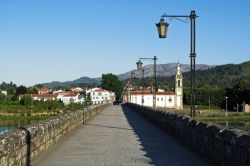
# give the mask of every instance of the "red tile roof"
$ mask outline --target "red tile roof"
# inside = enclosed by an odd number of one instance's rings
[[[142,93],[145,95],[153,94],[153,91],[147,90],[141,91],[143,90],[132,90],[131,89],[130,94],[137,95],[142,95]],[[175,95],[175,92],[169,91],[167,92],[156,92],[156,95]]]
[[[45,92],[50,91],[50,89],[46,87],[40,87],[42,88],[37,88],[38,91],[42,91]]]
[[[78,95],[78,94],[73,93],[69,93],[65,95],[62,96],[65,97],[74,97]]]
[[[97,89],[93,92],[109,92],[109,91],[101,89]]]

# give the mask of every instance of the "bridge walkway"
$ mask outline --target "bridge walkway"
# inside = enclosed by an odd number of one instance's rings
[[[81,126],[72,132],[45,154],[42,155],[30,165],[35,166],[112,166],[145,166],[150,165],[161,166],[172,165],[176,166],[183,165],[190,166],[202,166],[211,165],[210,161],[204,160],[201,156],[190,149],[182,145],[169,135],[128,108],[120,106],[110,106],[98,114],[95,118],[84,125]]]

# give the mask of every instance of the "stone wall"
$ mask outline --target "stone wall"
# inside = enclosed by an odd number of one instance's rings
[[[181,142],[186,145],[192,148],[203,156],[213,161],[216,165],[225,166],[231,165],[240,166],[250,166],[250,134],[239,130],[233,129],[228,129],[198,121],[188,117],[153,109],[148,107],[143,107],[139,105],[133,104],[124,105],[129,107],[146,118],[152,121],[158,125],[176,138]]]
[[[91,106],[82,110],[72,111],[68,111],[68,112],[44,121],[14,130],[13,132],[7,133],[4,135],[0,136],[0,166],[11,166],[30,165],[30,162],[57,142],[66,135],[72,130],[81,125],[93,117],[105,107],[110,104],[103,104],[101,105]]]

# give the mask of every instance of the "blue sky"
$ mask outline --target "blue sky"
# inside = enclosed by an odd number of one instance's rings
[[[177,62],[179,58],[181,63],[189,63],[190,25],[176,20],[166,20],[170,23],[168,39],[158,39],[155,23],[159,22],[160,16],[164,13],[182,15],[189,15],[191,10],[195,10],[199,17],[196,22],[196,27],[197,63],[215,65],[231,63],[241,63],[250,59],[250,1],[246,0],[211,0],[207,1],[193,0],[82,0],[0,0],[0,55],[1,59],[0,72],[0,81],[10,82],[11,81],[18,84],[31,85],[44,82],[73,80],[83,76],[96,77],[100,77],[102,73],[110,73],[119,74],[131,70],[135,68],[135,63],[139,57],[150,57],[157,56],[160,64]],[[149,65],[150,61],[144,63]]]

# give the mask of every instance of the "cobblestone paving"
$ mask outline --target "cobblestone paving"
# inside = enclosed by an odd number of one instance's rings
[[[84,125],[78,128],[52,148],[51,150],[39,157],[36,161],[32,163],[32,166],[145,166],[149,165],[162,166],[172,165],[177,166],[181,165],[192,166],[212,165],[209,162],[190,149],[180,144],[172,137],[151,123],[141,117],[128,108],[123,108],[120,106],[110,106],[98,114],[95,118]]]

